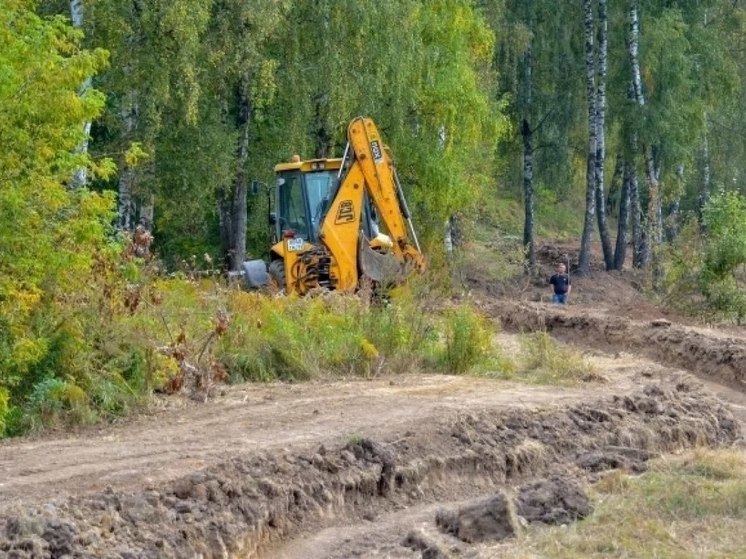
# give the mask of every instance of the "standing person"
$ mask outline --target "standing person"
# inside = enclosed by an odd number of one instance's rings
[[[569,274],[567,273],[565,264],[559,263],[557,266],[557,272],[550,278],[549,283],[551,285],[552,295],[552,303],[565,304],[572,288]]]

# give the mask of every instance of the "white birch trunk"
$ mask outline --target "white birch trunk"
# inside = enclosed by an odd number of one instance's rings
[[[133,231],[135,226],[135,202],[133,193],[136,176],[134,170],[123,161],[120,163],[120,170],[118,188],[118,227],[124,231]],[[123,137],[126,143],[131,139],[136,126],[137,114],[137,101],[135,92],[130,92],[126,103],[121,113],[123,125]]]
[[[83,0],[70,0],[70,11],[72,24],[74,28],[81,29],[84,23]],[[86,186],[87,182],[87,167],[81,167],[75,170],[70,186],[74,189]],[[83,128],[84,132],[84,140],[75,150],[76,153],[87,153],[88,149],[88,139],[90,134],[91,122],[84,122]],[[79,91],[79,95],[83,95],[91,86],[91,78],[86,78]]]
[[[630,211],[633,247],[633,267],[638,268],[643,267],[645,258],[645,242],[643,234],[642,212],[639,191],[639,184],[636,171],[631,163],[627,163],[629,174]]]
[[[605,131],[606,95],[606,82],[608,66],[608,25],[607,4],[606,0],[598,0],[599,35],[598,48],[598,85],[596,95],[596,132],[595,177],[596,207],[598,225],[606,270],[612,270],[614,263],[614,257],[608,231],[605,197]]]
[[[583,5],[584,10],[586,86],[588,109],[588,124],[589,138],[588,142],[585,209],[584,223],[578,265],[578,273],[585,274],[590,273],[590,247],[592,231],[594,226],[596,180],[595,175],[595,159],[597,147],[596,100],[596,68],[594,46],[594,22],[592,0],[584,0]]]
[[[651,253],[655,253],[656,247],[650,246],[654,243],[658,243],[661,236],[659,229],[659,209],[660,205],[659,186],[651,147],[643,144],[642,148],[648,193],[647,224],[647,242],[643,251],[642,266],[646,266],[650,262]],[[642,84],[639,57],[639,13],[637,0],[631,0],[629,13],[630,25],[628,48],[632,73],[632,86],[636,103],[642,108],[646,104]]]

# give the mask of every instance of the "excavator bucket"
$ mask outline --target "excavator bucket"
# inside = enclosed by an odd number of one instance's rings
[[[359,238],[358,257],[360,270],[362,275],[384,285],[389,285],[401,283],[406,277],[406,270],[401,265],[395,256],[389,253],[381,253],[372,249],[365,236],[361,233]]]

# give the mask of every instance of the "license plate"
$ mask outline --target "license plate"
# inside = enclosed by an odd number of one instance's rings
[[[294,252],[301,251],[304,246],[304,239],[300,238],[287,239],[287,250],[290,252]]]

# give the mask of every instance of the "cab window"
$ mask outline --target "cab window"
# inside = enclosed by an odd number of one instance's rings
[[[300,173],[284,173],[278,180],[278,195],[279,209],[278,220],[281,233],[290,229],[295,231],[297,237],[308,239],[308,233],[305,208],[302,187],[301,177]]]
[[[320,226],[323,219],[330,204],[330,199],[335,173],[332,171],[318,171],[305,173],[305,178],[310,210],[311,212],[312,236],[313,241],[317,239]]]

